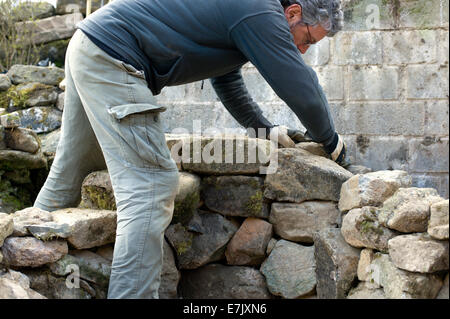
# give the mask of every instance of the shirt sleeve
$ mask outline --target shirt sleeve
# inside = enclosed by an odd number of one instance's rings
[[[275,92],[293,111],[310,134],[314,141],[321,143],[325,143],[334,137],[335,131],[327,100],[314,70],[306,65],[293,41],[285,16],[279,12],[265,13],[245,18],[234,26],[229,33],[230,38],[236,46],[255,66]]]
[[[256,102],[254,102],[247,90],[241,74],[241,70],[240,68],[222,76],[216,77],[210,79],[212,85],[216,93],[225,107],[229,112],[237,121],[241,125],[245,128],[253,128],[257,133],[259,128],[269,128],[274,126],[262,115],[262,112]]]

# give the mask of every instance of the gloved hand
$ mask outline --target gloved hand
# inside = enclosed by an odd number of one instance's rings
[[[296,143],[305,142],[311,142],[312,140],[307,133],[308,132],[304,133],[298,130],[291,129],[284,126],[275,125],[275,126],[269,129],[268,139],[273,141],[277,141],[282,147],[289,148],[294,148]]]

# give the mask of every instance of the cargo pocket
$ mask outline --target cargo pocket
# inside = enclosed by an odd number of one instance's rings
[[[166,108],[147,104],[131,104],[109,107],[108,112],[113,120],[116,129],[120,137],[119,143],[122,152],[121,156],[127,161],[128,165],[143,168],[151,168],[176,169],[176,165],[172,158],[166,143],[165,138],[160,119],[160,110]]]

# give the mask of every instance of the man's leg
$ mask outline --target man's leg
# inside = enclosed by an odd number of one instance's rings
[[[76,46],[68,50],[68,59],[76,88],[93,129],[103,152],[111,179],[117,206],[117,230],[110,281],[108,298],[158,298],[158,293],[162,263],[162,252],[164,233],[172,218],[174,202],[179,180],[178,171],[167,147],[158,112],[148,112],[157,107],[153,104],[155,100],[140,73],[112,58],[95,46],[80,30],[74,36]]]
[[[66,89],[65,92],[65,105],[62,120],[60,138],[53,163],[48,176],[35,201],[34,206],[49,211],[53,211],[61,208],[77,206],[80,200],[81,194],[81,185],[86,175],[93,171],[107,168],[106,167],[105,161],[97,140],[82,105],[81,101],[75,88],[68,62],[65,66]]]

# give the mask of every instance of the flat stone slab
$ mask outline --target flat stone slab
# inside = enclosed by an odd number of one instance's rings
[[[279,240],[268,257],[261,266],[260,270],[266,279],[267,286],[271,294],[288,299],[294,299],[312,294],[316,286],[316,275],[315,271],[316,265],[314,257],[314,246],[304,246],[284,240]]]
[[[11,67],[7,74],[10,79],[11,79],[12,83],[17,84],[33,82],[37,82],[48,85],[52,85],[57,86],[64,78],[64,69],[56,67],[44,67],[28,65],[22,65],[16,64]]]
[[[411,187],[409,188],[400,188],[389,198],[382,204],[378,218],[381,224],[392,229],[405,233],[418,232],[426,232],[430,215],[430,206],[435,203],[443,201],[435,189],[429,188],[421,188]]]
[[[274,225],[274,232],[282,238],[288,240],[296,242],[313,243],[313,233],[322,229],[341,226],[341,214],[337,207],[336,203],[323,201],[308,201],[299,204],[293,203],[280,203],[276,202],[272,203],[271,211],[269,219],[270,223]]]
[[[339,209],[342,211],[347,211],[356,208],[360,208],[364,206],[381,206],[386,199],[393,195],[396,190],[401,187],[411,187],[412,179],[406,171],[394,170],[392,171],[380,171],[368,173],[363,175],[359,174],[352,177],[343,184],[341,189],[339,203]]]
[[[14,225],[13,237],[24,236],[29,235],[28,226],[44,224],[48,222],[52,222],[53,218],[52,213],[43,210],[39,208],[29,207],[22,210],[17,211],[11,215],[13,219]]]
[[[449,269],[449,242],[435,240],[425,233],[416,233],[414,234],[398,236],[389,240],[389,255],[392,261],[397,267],[411,272],[430,273]]]
[[[201,195],[204,200],[204,204],[209,209],[227,216],[256,217],[267,218],[269,215],[268,201],[264,199],[263,192],[264,179],[260,177],[246,176],[209,176],[202,179],[202,190]]]
[[[314,244],[315,248],[314,253],[316,264],[316,272],[317,284],[316,291],[319,299],[341,299],[345,298],[352,285],[353,282],[357,275],[357,271],[360,254],[359,250],[354,248],[347,244],[341,234],[339,229],[335,228],[328,228],[314,233]]]
[[[361,248],[371,248],[386,252],[388,249],[388,241],[399,234],[392,230],[381,225],[378,220],[378,209],[370,206],[364,206],[366,207],[352,209],[343,217],[341,232],[346,242],[354,247]]]
[[[270,299],[271,296],[267,289],[264,277],[258,270],[250,267],[238,266],[226,266],[219,264],[210,264],[195,270],[183,271],[180,286],[180,290],[183,298],[194,299]]]
[[[8,237],[3,244],[2,251],[5,263],[12,266],[23,267],[38,267],[48,263],[51,263],[56,261],[68,253],[67,241],[57,240],[44,242],[33,237]]]
[[[265,179],[265,187],[264,196],[275,201],[283,201],[300,203],[304,201],[311,200],[339,201],[340,191],[342,184],[354,175],[334,162],[323,157],[311,154],[303,149],[285,148],[275,151],[278,155],[277,163],[278,165],[276,172],[272,174],[268,174]]]

